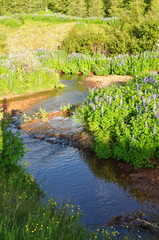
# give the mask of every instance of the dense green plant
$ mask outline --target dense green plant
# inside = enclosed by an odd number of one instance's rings
[[[122,160],[134,165],[137,168],[144,166],[152,167],[151,158],[158,159],[159,155],[159,119],[158,121],[159,112],[158,108],[159,104],[159,97],[158,93],[159,85],[159,75],[149,75],[151,76],[139,77],[135,80],[128,83],[124,86],[114,86],[108,87],[94,91],[92,90],[90,94],[82,107],[79,108],[77,113],[76,118],[83,122],[88,130],[93,134],[95,141],[92,145],[92,148],[96,153],[99,158],[107,158],[112,157],[118,160]]]
[[[68,0],[49,0],[48,5],[48,9],[51,10],[51,11],[57,13],[55,12],[59,12],[61,13],[66,14],[68,9]]]
[[[94,16],[99,17],[105,16],[104,15],[104,5],[102,0],[89,0],[88,3],[88,15],[91,17],[96,17]]]
[[[79,24],[76,24],[72,30],[69,33],[66,38],[62,43],[60,47],[61,50],[64,50],[69,53],[79,52],[80,53],[89,53],[93,54],[98,52],[103,53],[107,56],[129,53],[134,54],[138,52],[142,52],[148,50],[153,50],[158,41],[159,35],[159,30],[158,26],[159,22],[159,18],[154,18],[149,16],[143,17],[138,16],[138,20],[135,14],[132,16],[125,12],[124,12],[122,17],[118,20],[118,24],[114,25],[110,25],[106,24],[100,28],[96,26],[83,25],[82,29],[79,28]]]
[[[107,55],[109,55],[109,50],[107,47],[107,37],[106,37],[104,29],[97,26],[90,27],[90,25],[86,25],[77,24],[69,33],[65,40],[63,42],[60,48],[60,49],[65,51],[68,53],[75,53],[73,52],[84,53],[95,54],[100,52],[101,53]],[[107,25],[107,30],[110,31],[110,27],[108,26]]]
[[[7,130],[7,126],[5,121],[2,122],[2,113],[0,113],[1,114],[0,119],[0,153],[1,151],[0,158],[0,167],[9,167],[14,165],[22,159],[25,153],[24,145],[21,139],[20,140],[19,135],[18,133],[14,134],[10,131],[12,130]]]
[[[0,14],[4,14],[9,12],[10,13],[22,13],[26,12],[27,13],[34,12],[42,10],[45,10],[45,8],[47,5],[47,0],[31,0],[33,1],[26,0],[1,0],[0,3]]]
[[[86,5],[86,4],[85,0],[69,0],[68,3],[68,12],[66,12],[70,15],[74,16],[85,17],[86,15],[87,10]]]
[[[72,107],[72,106],[69,102],[68,105],[64,106],[61,106],[59,109],[62,111],[70,111]]]
[[[63,51],[59,51],[51,52],[39,49],[36,53],[43,66],[58,70],[62,70],[63,72],[67,74],[71,73],[76,74],[80,71],[87,75],[91,71],[98,75],[118,74],[123,75],[127,74],[130,75],[137,75],[143,72],[147,72],[151,70],[159,70],[159,51],[153,52],[148,51],[140,54],[132,55],[120,55],[110,58],[106,58],[105,55],[97,54],[92,56],[89,54],[84,54],[74,53],[69,55]]]
[[[23,114],[23,118],[25,123],[32,120],[36,119],[40,119],[39,118],[43,120],[41,121],[45,121],[49,118],[47,118],[48,112],[47,113],[44,109],[40,108],[38,112],[34,113],[32,116],[27,116],[27,114]]]

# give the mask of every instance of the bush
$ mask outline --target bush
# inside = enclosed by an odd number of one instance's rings
[[[136,169],[143,166],[152,167],[151,158],[158,159],[159,157],[159,108],[158,110],[159,102],[158,90],[159,86],[159,75],[152,76],[139,77],[134,81],[128,83],[124,86],[114,86],[108,87],[94,91],[92,90],[89,96],[82,107],[79,107],[76,118],[84,123],[85,123],[87,129],[94,135],[95,141],[92,146],[92,148],[96,153],[99,158],[107,158],[112,157],[118,160],[122,160],[134,165]]]
[[[60,49],[64,50],[69,53],[77,52],[82,53],[91,53],[89,54],[99,53],[99,52],[108,56],[127,53],[134,54],[148,50],[152,50],[157,43],[159,36],[159,30],[158,26],[159,22],[157,19],[153,19],[148,17],[142,18],[136,22],[130,18],[124,18],[119,20],[118,24],[112,25],[105,24],[105,26],[91,26],[86,24],[80,25],[82,24],[76,24],[74,28],[70,32],[66,38],[61,45]]]
[[[22,159],[25,153],[24,145],[22,141],[19,137],[19,134],[14,134],[10,131],[12,130],[7,130],[7,127],[6,122],[2,121],[2,113],[1,111],[0,127],[0,163],[0,167],[9,167],[16,164],[18,162]]]
[[[102,53],[106,55],[110,54],[109,53],[107,49],[107,39],[105,33],[104,27],[92,26],[81,23],[80,24],[76,24],[76,25],[70,32],[66,38],[63,42],[60,48],[60,49],[65,51],[68,53],[78,52],[79,53],[87,53],[91,54]],[[111,27],[107,26],[108,29]]]

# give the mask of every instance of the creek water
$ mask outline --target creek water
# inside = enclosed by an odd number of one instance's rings
[[[122,178],[123,173],[128,176],[129,172],[124,172],[116,161],[112,160],[100,160],[91,152],[79,150],[67,144],[53,144],[46,141],[33,138],[21,130],[19,130],[24,141],[29,150],[24,159],[30,162],[29,171],[31,171],[46,194],[46,199],[55,198],[59,204],[61,204],[68,201],[77,208],[78,204],[85,215],[81,218],[81,222],[85,224],[86,227],[94,230],[105,225],[110,221],[112,217],[118,216],[124,213],[132,212],[133,213],[143,209],[148,215],[148,205],[150,204],[150,200],[138,193],[132,191],[128,181],[123,176]],[[69,103],[77,105],[81,103],[88,96],[88,88],[78,83],[78,82],[83,77],[64,76],[61,79],[67,88],[54,92],[49,98],[41,101],[33,105],[30,109],[25,112],[28,114],[32,114],[39,110],[40,107],[49,112],[57,111],[61,105],[66,105]],[[158,237],[149,232],[144,232],[140,233],[144,236],[144,239],[158,239]],[[121,234],[125,232],[125,227],[115,227]],[[61,119],[60,124],[65,124]],[[69,120],[71,123],[72,119]]]

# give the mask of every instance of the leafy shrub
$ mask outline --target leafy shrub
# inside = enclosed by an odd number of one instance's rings
[[[95,54],[99,52],[108,56],[128,53],[135,54],[138,52],[142,52],[148,50],[152,50],[157,43],[159,36],[159,30],[158,26],[159,22],[158,19],[150,19],[146,17],[136,22],[131,19],[120,19],[118,24],[114,25],[116,26],[105,24],[104,27],[86,25],[86,24],[82,26],[82,29],[79,28],[81,24],[76,24],[74,28],[70,31],[68,35],[61,45],[59,49],[64,50],[68,53],[74,53],[74,52]]]
[[[89,25],[83,24],[79,23],[81,24],[76,24],[76,26],[71,30],[66,38],[63,42],[60,48],[60,49],[65,51],[68,53],[75,53],[73,52],[84,53],[95,54],[100,52],[101,53],[106,55],[110,55],[109,54],[107,47],[107,40],[105,32],[106,31],[102,28],[104,27],[100,28],[98,26],[94,26],[92,27]],[[107,27],[110,31],[110,27],[108,26]]]
[[[14,134],[10,131],[12,130],[7,130],[7,126],[5,122],[3,121],[2,123],[2,114],[1,112],[0,133],[0,167],[9,167],[16,164],[18,162],[22,159],[25,153],[24,145],[21,139],[20,138],[18,133]]]
[[[96,153],[99,158],[107,158],[112,157],[118,160],[122,160],[134,165],[136,169],[143,166],[149,167],[153,165],[150,160],[152,158],[159,159],[159,97],[158,93],[159,83],[159,75],[149,75],[151,76],[140,77],[136,78],[136,81],[129,82],[124,86],[114,86],[108,87],[94,91],[92,90],[90,94],[82,107],[79,108],[76,117],[80,121],[84,123],[89,131],[94,135],[95,141],[92,148]]]

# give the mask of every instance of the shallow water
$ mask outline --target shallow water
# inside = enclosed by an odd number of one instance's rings
[[[35,139],[20,130],[21,135],[26,145],[30,149],[23,161],[27,159],[31,164],[29,170],[33,172],[41,188],[45,191],[47,200],[48,199],[54,196],[59,204],[69,200],[77,209],[78,204],[85,215],[81,220],[88,227],[95,229],[106,224],[114,216],[118,216],[123,213],[132,212],[136,212],[140,210],[148,211],[147,207],[149,202],[142,198],[141,194],[132,192],[128,182],[125,178],[121,177],[123,173],[116,161],[110,160],[100,160],[92,153],[80,150],[77,149],[68,145],[58,144],[52,144],[42,140]],[[59,91],[49,98],[37,103],[28,110],[27,113],[31,114],[39,110],[39,106],[49,112],[57,111],[61,105],[66,105],[69,103],[77,105],[83,101],[88,96],[88,89],[83,85],[78,84],[77,80],[64,80],[63,84],[67,84],[67,88]],[[148,232],[143,232],[144,236],[144,239],[159,239],[154,235],[152,235]],[[122,228],[118,228],[121,233],[122,233]],[[127,175],[130,173],[124,173]]]

